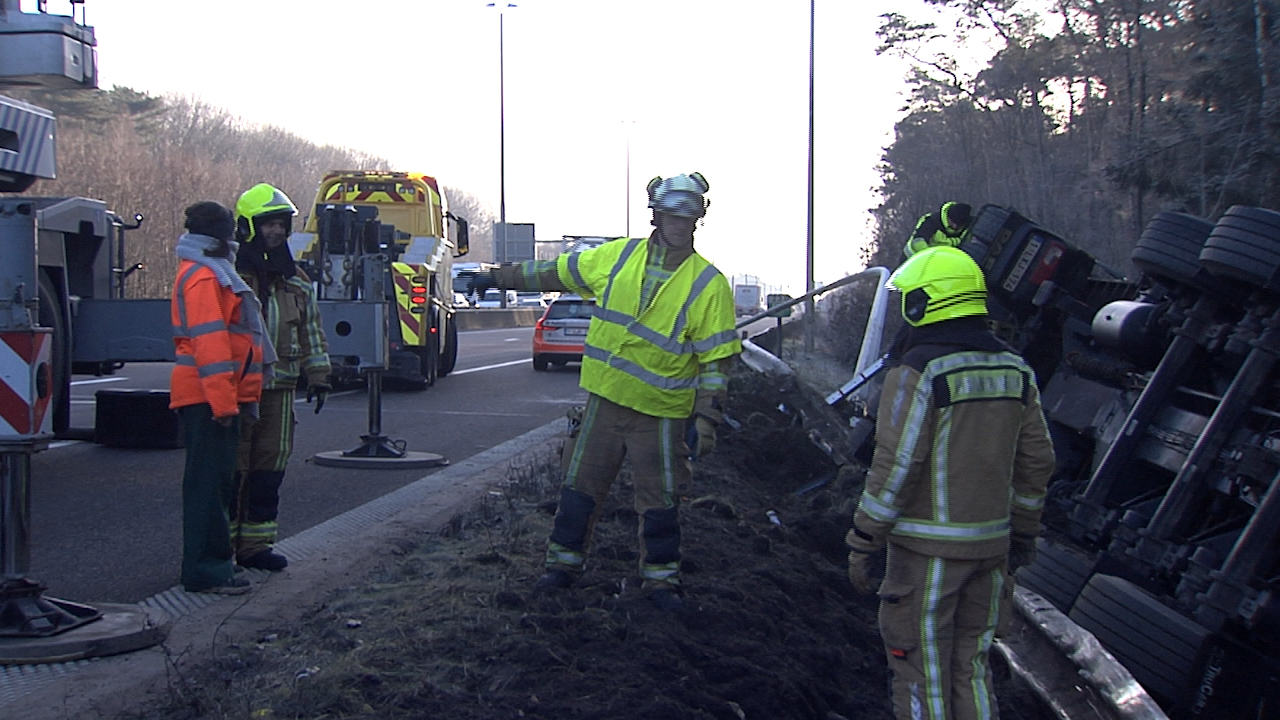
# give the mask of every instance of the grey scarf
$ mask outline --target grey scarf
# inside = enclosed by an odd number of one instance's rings
[[[241,298],[244,308],[242,314],[251,328],[254,341],[261,346],[264,384],[272,377],[272,365],[277,359],[276,351],[264,325],[261,305],[255,294],[235,270],[234,264],[238,243],[229,240],[230,257],[211,257],[205,254],[206,250],[217,249],[220,240],[201,234],[185,233],[178,240],[175,250],[177,258],[194,262],[210,269],[221,285],[230,289]]]

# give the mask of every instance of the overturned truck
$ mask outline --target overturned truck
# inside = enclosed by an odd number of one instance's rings
[[[1017,584],[1036,592],[1098,638],[1173,718],[1280,718],[1280,375],[1280,212],[1235,206],[1215,222],[1180,213],[1160,213],[1143,230],[1130,259],[1143,273],[1137,282],[1103,276],[1091,255],[1008,208],[984,206],[962,245],[986,272],[992,323],[1035,367],[1058,458],[1036,562],[1018,571]]]

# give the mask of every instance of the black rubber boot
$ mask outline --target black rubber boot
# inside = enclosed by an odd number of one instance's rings
[[[241,567],[266,570],[272,572],[279,572],[284,570],[288,564],[288,559],[284,556],[269,549],[266,549],[246,558],[237,559],[237,562]]]

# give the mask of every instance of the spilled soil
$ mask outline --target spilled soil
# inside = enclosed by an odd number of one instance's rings
[[[575,588],[547,593],[533,593],[555,507],[559,463],[550,455],[526,466],[437,534],[405,541],[399,562],[374,571],[365,584],[336,593],[310,609],[303,621],[265,636],[256,644],[232,647],[185,679],[185,689],[167,705],[132,714],[128,718],[317,718],[490,720],[499,718],[705,720],[891,719],[886,664],[876,625],[876,601],[854,593],[845,576],[843,537],[861,488],[861,470],[851,464],[839,469],[808,438],[777,393],[761,376],[747,372],[734,376],[729,414],[742,428],[723,431],[718,451],[695,462],[694,490],[681,509],[685,609],[659,612],[638,592],[637,521],[625,468],[598,525],[588,570]],[[1046,720],[1051,717],[993,656],[1001,714],[1006,719]]]

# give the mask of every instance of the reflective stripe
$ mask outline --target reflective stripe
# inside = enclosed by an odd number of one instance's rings
[[[589,291],[590,289],[580,271],[579,264],[581,256],[580,253],[572,253],[567,260],[567,269],[574,283],[583,291]]]
[[[928,718],[942,720],[947,717],[945,710],[946,702],[949,698],[944,696],[944,671],[939,644],[939,634],[937,620],[944,579],[944,561],[937,557],[929,557],[927,566],[922,610],[920,617],[921,624],[919,628],[922,654],[922,668],[925,684],[925,701],[928,707]]]
[[[196,367],[196,362],[194,356],[185,354],[177,354],[175,360],[175,364],[181,366]]]
[[[208,334],[226,331],[228,326],[221,320],[217,320],[189,327],[185,329],[185,334],[181,334],[181,328],[174,327],[175,335],[181,337],[193,338]]]
[[[698,377],[682,378],[666,378],[646,369],[631,361],[616,355],[610,355],[607,351],[585,343],[584,348],[584,356],[605,364],[609,367],[623,372],[642,382],[653,387],[664,390],[689,390],[696,389],[698,382]]]
[[[921,389],[929,387],[922,383],[917,385],[904,421],[901,425],[903,432],[895,449],[895,455],[892,468],[877,499],[886,505],[893,506],[907,478],[911,467],[916,445],[920,441],[922,427],[930,405],[928,396],[921,397]],[[899,385],[899,397],[895,397],[895,402],[901,402],[907,390],[905,385]]]
[[[1012,503],[1017,506],[1029,510],[1042,510],[1045,505],[1045,496],[1034,497],[1013,493],[1011,499]]]
[[[609,307],[609,299],[612,292],[614,283],[613,281],[619,274],[631,256],[642,242],[648,241],[640,237],[629,241],[615,263],[609,274],[610,280],[606,286],[600,303],[598,303],[599,307],[604,308]]]
[[[1007,536],[1010,528],[1008,518],[980,523],[944,523],[915,518],[899,519],[890,534],[927,539],[954,541],[982,541]]]
[[[188,324],[186,309],[186,304],[183,298],[184,294],[185,284],[194,273],[199,270],[201,266],[197,264],[193,264],[187,271],[182,274],[175,285],[175,291],[177,295],[177,305],[180,318],[180,323],[181,327],[186,328]]]
[[[597,306],[593,316],[604,322],[622,326],[630,333],[669,353],[683,355],[698,353],[705,353],[719,346],[736,340],[738,335],[732,330],[723,331],[697,342],[685,342],[678,339],[682,329],[678,328],[670,335],[665,335],[639,322],[637,318],[624,312]]]
[[[688,317],[691,307],[719,273],[714,265],[707,265],[694,280],[685,301],[678,312],[673,327],[672,337],[680,337],[688,323]]]
[[[201,379],[224,373],[235,373],[239,368],[239,363],[232,361],[223,361],[201,366],[198,366],[198,374]]]
[[[885,522],[892,522],[898,518],[901,513],[899,509],[892,505],[880,501],[880,499],[867,493],[864,491],[860,501],[859,508],[869,516],[878,521]]]
[[[954,415],[953,409],[949,407],[940,412],[936,434],[934,440],[934,449],[931,453],[933,461],[932,473],[934,517],[941,523],[950,523],[950,503],[949,482],[951,453],[946,450],[950,447]]]
[[[545,565],[550,568],[556,565],[562,565],[569,566],[574,569],[580,569],[585,563],[585,555],[552,541],[548,543],[548,548],[545,557]]]
[[[993,715],[991,704],[992,699],[987,687],[987,676],[988,664],[986,660],[988,651],[992,645],[999,618],[1000,600],[1004,591],[1005,573],[998,568],[991,570],[991,583],[992,591],[989,602],[986,629],[979,638],[978,651],[972,656],[971,691],[975,704],[975,717],[981,720],[989,720]]]
[[[662,581],[673,585],[678,584],[679,565],[677,560],[672,562],[660,564],[642,564],[640,571],[642,579],[649,580]]]

